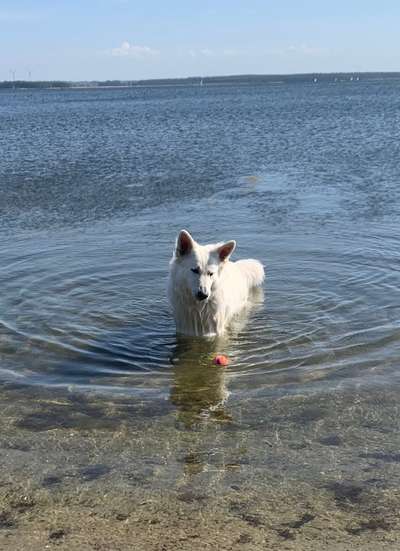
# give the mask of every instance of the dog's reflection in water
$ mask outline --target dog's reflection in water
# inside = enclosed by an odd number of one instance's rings
[[[264,298],[262,289],[257,289],[251,294],[251,299],[247,305],[232,321],[229,331],[220,336],[210,337],[195,337],[177,336],[176,345],[171,357],[171,362],[173,366],[173,379],[170,396],[171,402],[178,408],[178,419],[189,427],[208,419],[223,422],[229,422],[233,420],[227,410],[226,404],[229,394],[226,383],[228,368],[214,364],[213,360],[218,353],[226,354],[233,343],[233,339],[238,339],[246,326],[251,312],[255,313],[262,306]]]
[[[226,349],[227,338],[219,337],[212,338],[196,337],[178,337],[176,347],[171,358],[174,374],[170,397],[171,401],[178,409],[178,419],[189,427],[208,419],[213,419],[223,422],[228,422],[232,419],[225,410],[225,405],[229,394],[226,385],[226,368],[219,365],[214,365],[213,360],[216,354]]]

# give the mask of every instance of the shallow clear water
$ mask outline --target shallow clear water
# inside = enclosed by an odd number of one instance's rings
[[[216,438],[221,424],[238,423],[244,435],[271,420],[293,418],[292,404],[302,404],[291,438],[295,438],[298,427],[328,415],[331,422],[364,390],[392,400],[399,381],[400,327],[399,202],[400,82],[357,82],[328,84],[294,84],[278,86],[144,88],[127,90],[4,92],[0,93],[0,374],[5,388],[24,388],[23,400],[46,387],[57,387],[70,396],[94,396],[102,404],[140,404],[145,418],[171,416],[182,421],[187,430],[210,422]],[[268,271],[263,295],[256,296],[245,327],[221,340],[177,339],[165,295],[168,264],[177,231],[187,227],[200,242],[236,238],[238,245],[235,258],[258,257]],[[216,351],[230,356],[228,369],[211,366]],[[166,441],[177,436],[172,430],[164,432]],[[213,444],[223,450],[229,443]],[[333,409],[323,409],[329,399]]]

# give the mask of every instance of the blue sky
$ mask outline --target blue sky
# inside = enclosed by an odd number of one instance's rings
[[[10,80],[15,70],[15,78],[84,80],[97,79],[129,79],[251,73],[282,73],[348,71],[400,71],[400,2],[396,0],[330,0],[278,0],[207,0],[199,1],[185,0],[0,0],[0,80]]]

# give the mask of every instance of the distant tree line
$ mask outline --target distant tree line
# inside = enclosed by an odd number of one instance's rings
[[[4,81],[0,82],[0,89],[26,88],[61,88],[72,87],[73,85],[72,83],[64,81],[29,81],[18,80],[14,81]]]
[[[400,79],[400,72],[368,72],[364,73],[316,73],[281,75],[240,75],[205,77],[195,77],[160,79],[134,80],[79,81],[81,82],[61,81],[28,81],[20,80],[0,82],[0,89],[33,88],[45,88],[49,89],[72,88],[95,88],[118,87],[151,86],[186,85],[210,85],[235,84],[252,85],[270,83],[313,82],[334,81],[361,80]]]

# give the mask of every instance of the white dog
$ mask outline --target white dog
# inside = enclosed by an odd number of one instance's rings
[[[170,263],[170,270],[168,286],[168,296],[175,318],[177,333],[196,336],[210,336],[223,334],[230,320],[246,306],[251,288],[261,285],[264,279],[264,270],[262,264],[256,260],[250,259],[231,262],[229,259],[236,246],[236,242],[232,240],[225,243],[202,245],[198,244],[186,230],[182,230],[178,236],[174,253]]]

